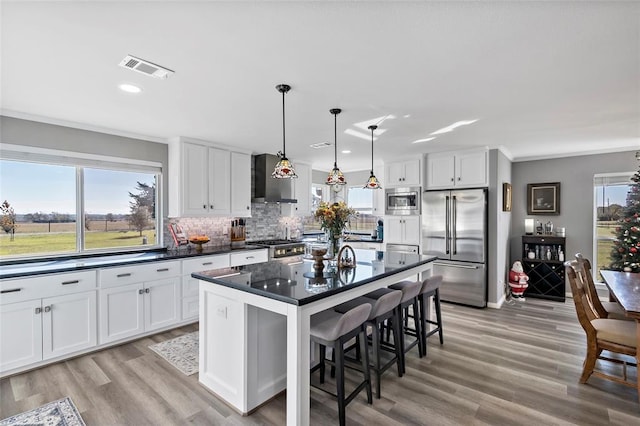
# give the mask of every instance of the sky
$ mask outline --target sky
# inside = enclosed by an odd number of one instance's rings
[[[628,185],[615,185],[611,186],[606,186],[604,193],[604,206],[608,206],[610,205],[617,204],[622,206],[626,206],[626,198],[629,187]],[[603,206],[603,196],[602,187],[600,187],[600,190],[596,190],[596,206]]]
[[[40,211],[46,213],[56,212],[70,214],[76,214],[75,167],[50,165],[0,160],[0,202],[7,200],[14,209],[16,214],[26,214]],[[151,174],[85,168],[84,178],[85,184],[85,211],[90,214],[129,214],[129,192],[136,193],[136,181],[153,184],[155,176]]]

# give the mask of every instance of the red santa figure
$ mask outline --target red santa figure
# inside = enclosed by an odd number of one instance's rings
[[[509,285],[511,289],[512,296],[517,300],[524,301],[523,293],[527,289],[529,277],[524,273],[522,265],[520,261],[515,261],[509,273]]]

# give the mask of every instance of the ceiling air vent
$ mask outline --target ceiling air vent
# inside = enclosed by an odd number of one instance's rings
[[[333,145],[330,143],[325,142],[321,142],[319,143],[311,144],[310,147],[316,149],[320,149],[328,147]]]
[[[148,61],[129,55],[128,55],[118,64],[122,67],[156,78],[166,79],[175,72],[171,70],[152,63]]]

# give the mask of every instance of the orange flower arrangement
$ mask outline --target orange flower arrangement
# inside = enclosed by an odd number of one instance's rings
[[[320,222],[321,228],[330,234],[330,238],[333,239],[338,238],[342,233],[346,225],[351,218],[356,216],[357,212],[352,208],[348,207],[343,201],[331,204],[325,202],[321,202],[314,215]]]

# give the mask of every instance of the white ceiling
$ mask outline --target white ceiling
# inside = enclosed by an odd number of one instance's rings
[[[370,167],[370,142],[343,133],[355,124],[390,115],[379,127],[387,131],[375,141],[376,161],[475,146],[500,147],[515,160],[640,148],[640,2],[621,2],[355,2],[99,2],[1,2],[1,106],[3,115],[33,118],[161,140],[176,136],[186,136],[273,154],[282,148],[281,96],[274,87],[284,82],[293,86],[286,98],[287,122],[287,156],[293,160],[311,162],[315,169],[331,169],[334,149],[312,150],[309,144],[333,141],[333,118],[328,109],[338,107],[344,110],[338,117],[338,149],[351,149],[352,154],[338,154],[338,165],[345,171],[364,170]],[[154,79],[117,66],[127,53],[176,70],[168,80]],[[479,120],[425,143],[411,144],[456,121]],[[139,96],[120,92],[116,85],[128,81],[144,88]]]

